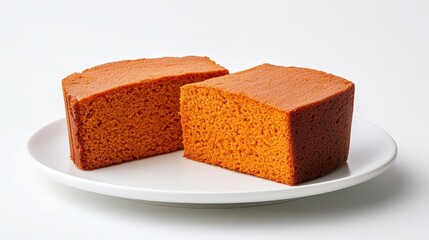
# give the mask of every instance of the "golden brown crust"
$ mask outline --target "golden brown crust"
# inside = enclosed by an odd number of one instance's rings
[[[186,57],[180,58],[143,59],[143,60],[124,61],[106,64],[86,70],[82,73],[73,74],[62,81],[70,142],[71,158],[79,168],[89,170],[163,153],[174,151],[182,148],[182,138],[179,111],[179,90],[182,85],[199,81],[227,74],[228,71],[207,58],[203,57]]]
[[[208,80],[203,82],[186,85],[181,88],[181,110],[185,156],[191,159],[292,185],[326,174],[347,161],[349,148],[354,92],[354,84],[342,78],[316,70],[292,67],[282,67],[266,64],[241,72]]]
[[[294,183],[295,184],[321,176],[326,174],[340,166],[346,162],[348,158],[353,109],[354,95],[354,84],[344,91],[335,94],[328,98],[295,110],[290,113],[291,136],[293,149],[295,178]]]
[[[214,78],[202,83],[194,83],[197,85],[216,88],[233,93],[242,93],[257,101],[285,111],[290,111],[308,104],[312,104],[316,102],[330,97],[339,92],[344,91],[350,87],[352,83],[343,78],[321,71],[311,69],[294,67],[282,67],[269,64],[264,64],[253,68],[219,78]]]
[[[174,57],[169,57],[149,59],[145,59],[127,60],[103,64],[83,71],[82,73],[74,73],[63,80],[63,86],[66,86],[67,93],[75,99],[80,100],[118,88],[123,87],[130,84],[133,85],[137,83],[149,81],[157,81],[162,78],[169,77],[180,77],[185,75],[210,73],[216,75],[223,75],[227,70],[207,57],[188,56],[180,58]]]

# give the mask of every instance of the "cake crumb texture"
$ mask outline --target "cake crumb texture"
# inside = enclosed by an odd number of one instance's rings
[[[180,112],[183,131],[184,156],[191,159],[290,185],[294,185],[326,174],[345,163],[348,157],[354,97],[354,84],[342,78],[316,70],[293,67],[284,67],[264,64],[245,71],[211,79],[198,83],[186,85],[181,88],[181,106]]]
[[[180,87],[185,84],[202,81],[210,78],[228,74],[228,70],[218,65],[207,57],[191,57],[129,60],[105,64],[69,76],[62,81],[69,135],[71,159],[81,169],[89,170],[177,150],[183,148],[179,109],[179,103]]]

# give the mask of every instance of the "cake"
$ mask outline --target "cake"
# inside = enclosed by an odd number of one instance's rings
[[[172,57],[149,59],[130,60],[108,63],[85,70],[81,73],[73,73],[62,81],[62,87],[64,96],[70,147],[70,157],[79,169],[89,170],[121,163],[128,161],[182,149],[182,136],[179,111],[179,103],[180,87],[185,84],[197,82],[227,74],[228,70],[205,57],[188,56],[180,58]]]
[[[274,66],[267,63],[248,70],[207,80],[203,82],[185,85],[181,88],[180,109],[185,157],[194,160],[290,185],[294,185],[326,174],[347,162],[349,149],[354,96],[354,84],[346,79],[320,71],[305,68]]]

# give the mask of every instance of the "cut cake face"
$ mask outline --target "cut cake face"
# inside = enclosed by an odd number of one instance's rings
[[[340,77],[316,70],[293,67],[284,67],[264,64],[248,70],[207,80],[202,82],[181,87],[180,110],[183,133],[184,156],[191,159],[286,184],[292,185],[327,174],[347,161],[349,149],[354,96],[354,84]]]
[[[228,70],[205,57],[190,56],[181,58],[170,57],[164,58],[129,60],[104,64],[69,76],[62,81],[69,135],[71,160],[81,169],[89,170],[177,150],[183,148],[179,111],[179,101],[180,87],[185,84],[197,82],[228,74]]]

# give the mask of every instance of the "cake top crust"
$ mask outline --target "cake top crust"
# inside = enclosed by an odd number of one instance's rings
[[[321,71],[311,69],[295,67],[285,67],[268,64],[263,64],[244,71],[210,79],[202,82],[190,84],[187,86],[196,86],[214,88],[226,91],[231,93],[244,95],[278,109],[285,111],[292,111],[308,104],[313,104],[333,96],[354,88],[354,84],[346,79]]]
[[[69,95],[79,100],[97,94],[119,87],[142,82],[160,79],[168,77],[182,76],[192,74],[219,72],[223,72],[228,73],[228,70],[206,57],[190,56],[184,57],[169,57],[145,59],[127,60],[103,64],[83,71],[82,73],[74,73],[65,78],[62,82],[63,88]]]

